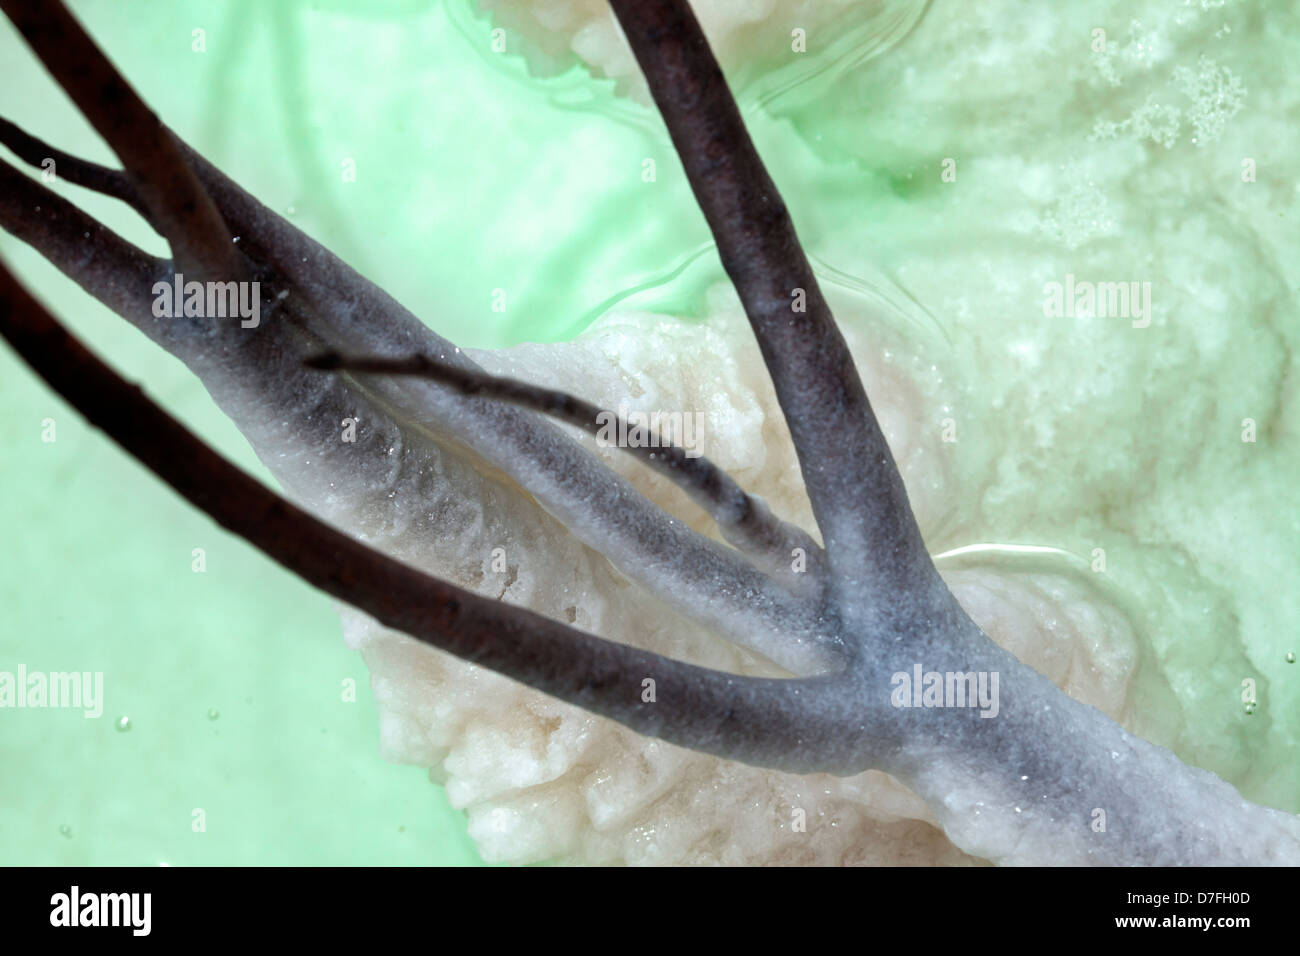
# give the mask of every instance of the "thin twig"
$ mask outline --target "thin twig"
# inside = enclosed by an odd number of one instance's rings
[[[55,177],[90,190],[115,198],[127,204],[148,221],[152,221],[151,215],[124,172],[91,162],[58,149],[28,133],[9,120],[0,117],[0,142],[26,163],[43,168],[46,160],[53,160]]]
[[[678,444],[648,438],[619,447],[673,482],[710,515],[729,542],[763,560],[768,570],[790,574],[794,549],[803,551],[809,566],[800,569],[818,579],[823,553],[819,545],[801,529],[775,516],[764,502],[748,494],[728,473],[698,453],[694,456]],[[462,393],[504,401],[554,417],[598,437],[611,430],[618,435],[632,434],[629,424],[614,413],[565,392],[536,386],[517,380],[458,367],[422,354],[406,358],[354,357],[328,353],[307,360],[307,366],[323,370],[423,377],[454,388]]]

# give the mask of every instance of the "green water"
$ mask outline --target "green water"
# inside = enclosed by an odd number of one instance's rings
[[[942,22],[960,6],[938,4],[900,48],[844,77],[821,75],[784,100],[758,81],[741,105],[805,240],[827,267],[873,283],[883,276],[914,294],[967,405],[956,469],[979,517],[932,542],[935,551],[980,539],[1051,545],[1084,554],[1104,538],[1120,596],[1174,690],[1148,696],[1192,726],[1181,750],[1271,804],[1300,810],[1300,666],[1284,662],[1300,645],[1300,508],[1295,380],[1297,249],[1294,108],[1266,85],[1298,45],[1262,4],[1228,9],[1238,32],[1218,55],[1251,81],[1253,100],[1214,152],[1144,146],[1097,145],[1078,176],[1112,188],[1114,223],[1097,225],[1077,254],[1042,253],[1013,219],[1045,172],[1074,162],[1080,131],[1060,117],[1043,62],[989,67],[968,87],[934,72],[944,59]],[[0,711],[0,863],[464,863],[478,860],[460,817],[420,769],[383,764],[364,665],[344,648],[330,603],[195,513],[48,393],[7,350],[0,350],[0,518],[7,533],[0,569],[0,669],[103,671],[104,718],[50,710]],[[253,193],[293,219],[461,346],[565,340],[617,301],[694,314],[718,271],[706,231],[654,113],[620,100],[577,68],[546,82],[530,78],[519,60],[490,54],[486,27],[464,4],[137,0],[127,15],[117,4],[73,3],[92,34],[167,122]],[[186,370],[69,284],[35,254],[4,236],[0,253],[59,316],[102,355],[243,468],[266,477],[247,445]],[[1031,304],[1044,282],[1065,274],[1126,279],[1134,262],[1206,307],[1159,312],[1147,339],[1099,337],[1095,327],[1047,328]],[[7,27],[0,28],[0,113],[57,145],[107,163],[112,158]],[[1241,155],[1259,157],[1260,186],[1188,214],[1191,163],[1232,176]],[[151,253],[164,245],[119,205],[62,185],[59,190]],[[1023,4],[1012,40],[977,22],[968,43],[1025,43],[1044,7]],[[1122,4],[1087,4],[1079,34],[1098,21],[1123,38],[1130,18]],[[1089,229],[1089,191],[1048,204],[1071,229]],[[1250,715],[1226,690],[1248,675],[1266,692]],[[946,188],[935,170],[944,156],[959,156],[961,190]],[[1237,422],[1248,414],[1261,421],[1257,444],[1236,440]],[[1246,266],[1234,248],[1253,242],[1258,255]],[[206,571],[192,570],[194,548],[205,549]],[[206,52],[193,51],[193,30],[204,30]],[[1215,273],[1219,242],[1232,268]]]

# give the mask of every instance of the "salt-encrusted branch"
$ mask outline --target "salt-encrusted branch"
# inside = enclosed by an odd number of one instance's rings
[[[823,550],[806,532],[772,514],[765,503],[745,493],[731,477],[703,458],[690,458],[666,447],[655,458],[648,452],[640,457],[662,474],[681,484],[717,523],[728,541],[758,557],[767,557],[763,568],[797,582],[796,572],[817,579],[826,563]],[[0,117],[0,141],[31,165],[40,165],[45,158],[54,158],[68,181],[127,202],[148,218],[148,213],[123,173],[88,162],[55,148]],[[184,147],[190,160],[229,202],[224,212],[236,211],[235,221],[250,228],[242,249],[254,258],[269,250],[259,241],[255,225],[238,214],[255,212],[247,195],[188,147]],[[482,382],[491,378],[467,361],[458,368],[448,362],[437,363],[447,374],[423,376],[447,384],[454,384],[462,394],[482,394],[484,387],[469,390],[446,376],[457,373]],[[564,419],[589,430],[600,410],[590,405],[591,414],[577,422],[561,413],[563,402],[550,401],[550,407],[502,394],[491,396]],[[302,263],[291,254],[274,255],[276,266],[293,270]],[[795,560],[794,549],[802,550],[807,563]],[[555,398],[561,394],[549,391],[548,396]]]
[[[1072,699],[984,636],[943,585],[926,553],[898,473],[848,352],[801,249],[785,207],[745,130],[738,111],[696,19],[684,0],[609,0],[644,73],[758,340],[793,437],[832,571],[831,607],[854,654],[845,682],[825,690],[815,709],[824,720],[805,737],[818,769],[844,773],[870,766],[894,773],[926,798],[954,842],[969,852],[1007,862],[1274,863],[1300,860],[1300,818],[1252,805],[1215,776],[1186,766],[1167,751],[1132,736],[1096,710]],[[895,678],[924,670],[941,675],[1001,677],[996,714],[952,706],[930,709],[899,706]],[[1108,815],[1109,830],[1090,827],[1099,810]],[[807,311],[791,308],[801,295]],[[888,622],[884,633],[870,625]]]
[[[102,298],[119,285],[123,275],[136,275],[141,289],[166,269],[162,261],[151,258],[67,202],[41,189],[7,164],[0,161],[0,222],[22,240],[43,250],[48,257],[65,262],[80,252],[84,269],[75,277],[87,290]],[[727,473],[702,456],[690,457],[682,447],[673,445],[628,445],[623,449],[681,486],[718,524],[727,540],[766,559],[770,570],[790,573],[792,549],[801,548],[807,557],[809,574],[815,578],[825,557],[819,545],[801,529],[774,516],[762,501],[747,494]],[[455,387],[464,394],[490,397],[528,407],[599,435],[601,417],[614,415],[568,394],[449,365],[420,355],[409,359],[345,358],[333,352],[307,361],[309,367],[357,372],[418,375]],[[54,148],[0,117],[0,141],[33,166],[53,157],[64,179],[119,199],[148,215],[122,172],[87,162]],[[23,206],[34,209],[44,203],[44,220],[62,220],[62,228],[40,227],[31,218],[16,214]],[[87,248],[99,253],[88,260],[83,255]],[[85,241],[93,229],[94,240]]]
[[[115,235],[108,251],[80,242],[85,231],[96,237],[109,231],[43,186],[5,166],[6,203],[0,209],[0,225],[32,244],[68,275],[187,364],[201,378],[221,407],[247,432],[250,410],[270,405],[317,422],[325,409],[365,408],[369,423],[391,422],[394,430],[433,422],[442,433],[520,483],[584,542],[685,614],[798,675],[825,672],[839,666],[841,645],[822,618],[820,603],[791,593],[736,554],[668,516],[582,447],[537,416],[427,382],[410,389],[377,378],[364,394],[342,382],[304,382],[300,361],[326,350],[426,352],[475,371],[478,367],[385,294],[192,153],[186,155],[232,225],[241,231],[243,251],[264,274],[263,288],[277,289],[275,317],[265,316],[259,330],[242,330],[239,324],[153,317],[150,291],[155,281],[172,279],[174,265],[150,259],[155,273],[140,282],[140,263],[133,265],[134,281],[124,286],[102,270],[87,275],[87,269],[124,243]],[[337,434],[320,430],[308,458],[325,458],[337,445]]]
[[[245,270],[222,218],[184,159],[178,141],[120,75],[60,0],[0,0],[0,6],[50,73],[121,160],[141,202],[168,241],[182,270],[215,279],[241,279]]]
[[[762,645],[764,654],[786,667],[797,658],[801,674],[826,668],[825,655],[816,648],[836,646],[816,604],[791,599],[788,592],[732,552],[717,552],[713,542],[669,517],[588,452],[536,414],[485,399],[468,397],[431,382],[411,379],[404,387],[390,381],[375,386],[415,421],[433,421],[493,466],[514,478],[583,541],[609,558],[624,574],[688,609],[688,613],[747,646]],[[423,354],[468,371],[483,371],[468,356],[435,333],[387,294],[233,182],[193,150],[188,151],[191,164],[231,226],[239,231],[244,253],[293,279],[296,293],[305,297],[313,312],[313,326],[336,351],[396,357]],[[785,631],[763,635],[754,629],[755,616]]]
[[[596,637],[524,609],[479,596],[422,573],[369,548],[290,504],[226,461],[88,351],[21,288],[7,269],[0,263],[0,334],[57,393],[197,508],[312,585],[372,615],[380,623],[648,735],[697,750],[772,767],[786,763],[801,726],[809,726],[808,701],[816,699],[817,679],[777,680],[745,677],[695,666]]]
[[[942,669],[970,655],[966,666],[993,666],[1007,678],[996,723],[964,709],[896,710],[885,706],[888,667],[877,662],[842,677],[783,681],[745,678],[687,665],[593,637],[522,609],[464,592],[374,552],[300,511],[224,461],[67,335],[0,266],[0,333],[59,394],[202,510],[311,583],[406,633],[644,733],[726,758],[797,772],[850,770],[879,765],[898,774],[928,799],[950,836],[964,849],[1006,862],[1197,863],[1295,863],[1300,850],[1296,817],[1249,804],[1217,777],[1182,765],[1168,752],[1131,736],[1093,709],[1070,699],[955,617],[932,628],[926,652]],[[1106,811],[1110,829],[1100,834],[1088,825],[1098,808]],[[654,680],[655,702],[645,699],[646,680]]]
[[[647,734],[719,756],[793,772],[851,772],[873,766],[890,770],[927,798],[947,832],[962,849],[1005,862],[1195,863],[1294,863],[1300,855],[1300,826],[1294,816],[1254,806],[1213,775],[1187,767],[1165,751],[1128,734],[1093,708],[1072,700],[978,633],[953,605],[949,617],[920,628],[921,656],[941,669],[991,669],[1005,678],[996,721],[962,708],[896,710],[887,705],[890,669],[901,661],[863,659],[843,677],[783,681],[745,678],[687,665],[592,637],[535,614],[461,591],[374,552],[291,506],[217,456],[68,336],[0,267],[0,332],[55,390],[196,505],[314,585],[413,636]],[[1110,829],[1100,834],[1089,826],[1097,808],[1106,811]],[[655,703],[645,700],[646,679],[655,681]]]
[[[819,580],[825,553],[805,531],[773,514],[763,501],[750,495],[727,472],[696,451],[694,455],[673,440],[674,436],[654,435],[619,447],[680,487],[712,517],[726,540],[758,559],[767,571],[797,581],[792,552],[802,551],[805,559],[798,571]],[[452,387],[466,395],[477,395],[529,408],[582,429],[594,436],[631,434],[634,429],[618,415],[568,393],[536,386],[518,380],[465,369],[422,355],[396,359],[327,353],[308,359],[307,366],[322,370],[423,377]]]
[[[757,339],[797,451],[805,484],[833,571],[833,589],[855,596],[864,591],[884,592],[934,574],[889,447],[879,427],[851,357],[798,240],[789,213],[747,133],[737,107],[695,16],[685,0],[611,0],[611,5],[644,74],[698,202],[715,239],[723,265],[736,288]]]

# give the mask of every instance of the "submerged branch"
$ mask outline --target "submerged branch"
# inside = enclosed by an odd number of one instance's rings
[[[180,268],[215,279],[242,279],[245,269],[220,214],[184,159],[178,141],[122,77],[60,0],[0,0],[0,6],[50,73],[121,160],[143,205],[168,241]]]
[[[531,611],[476,595],[416,570],[366,546],[294,506],[222,458],[79,343],[23,289],[5,267],[0,264],[0,334],[45,381],[85,417],[200,510],[311,585],[368,613],[382,624],[650,736],[720,756],[768,766],[781,766],[788,758],[799,726],[809,721],[804,702],[815,700],[818,680],[749,678],[688,664],[587,634]],[[654,681],[655,701],[643,700],[646,679]]]
[[[186,156],[226,219],[245,237],[240,249],[263,274],[263,285],[278,288],[276,311],[256,330],[241,330],[237,323],[174,319],[159,321],[150,311],[152,284],[176,271],[170,262],[150,259],[44,186],[0,162],[0,225],[32,245],[78,283],[188,365],[245,432],[250,398],[255,395],[285,411],[299,408],[308,417],[330,402],[321,394],[307,407],[298,396],[323,390],[301,382],[302,360],[329,349],[429,354],[470,371],[482,370],[384,292],[264,205],[187,147]],[[627,576],[680,607],[683,613],[795,674],[825,673],[839,665],[838,645],[819,610],[820,602],[791,593],[738,555],[666,514],[580,445],[535,414],[452,392],[427,381],[404,387],[377,379],[377,385],[355,399],[371,406],[374,421],[388,419],[396,429],[433,423],[442,439],[451,439],[518,483],[587,545],[602,554]],[[107,262],[129,263],[131,267],[115,278]],[[339,405],[348,389],[340,382],[330,393]]]
[[[758,342],[797,451],[807,492],[827,551],[835,591],[852,599],[866,592],[916,589],[917,583],[936,579],[893,457],[875,417],[846,344],[823,297],[785,205],[745,129],[740,113],[694,14],[685,0],[611,0],[611,5],[649,85],[696,198],[715,239],[724,268],[734,284]]]
[[[749,495],[728,473],[705,457],[670,441],[661,444],[657,435],[653,441],[624,444],[621,449],[678,485],[709,514],[729,542],[762,561],[766,570],[792,579],[795,573],[807,573],[815,580],[819,578],[825,553],[805,531],[775,516],[762,500]],[[336,353],[327,353],[308,360],[307,365],[316,369],[359,373],[423,377],[451,387],[466,395],[477,395],[521,406],[556,418],[600,438],[612,425],[617,435],[630,434],[629,425],[614,413],[567,393],[460,367],[421,354],[397,359],[378,357],[346,357]],[[792,572],[792,551],[802,551],[808,567]]]
[[[152,282],[167,271],[168,263],[146,253],[114,232],[80,209],[0,159],[0,227],[33,248],[89,293],[121,316],[136,312]]]
[[[128,178],[122,171],[90,162],[56,148],[25,131],[9,120],[0,116],[0,142],[26,163],[43,168],[47,159],[54,163],[52,171],[56,177],[82,187],[119,200],[129,205],[144,218],[152,222],[152,216]]]

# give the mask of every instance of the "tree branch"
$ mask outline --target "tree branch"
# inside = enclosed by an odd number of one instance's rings
[[[754,648],[795,673],[815,673],[835,665],[839,646],[818,602],[799,601],[733,553],[715,548],[716,543],[673,520],[575,442],[533,413],[459,395],[429,382],[415,382],[405,390],[389,387],[383,393],[395,408],[421,422],[429,419],[495,468],[512,477],[581,540],[607,557],[620,571],[741,645]],[[313,330],[334,350],[356,354],[427,355],[467,370],[482,371],[468,356],[433,331],[383,290],[243,189],[194,150],[184,146],[191,165],[227,221],[239,233],[244,254],[288,278],[311,310]]]
[[[860,601],[863,591],[915,591],[917,581],[936,578],[887,442],[875,418],[849,352],[800,245],[787,209],[746,131],[741,116],[695,16],[685,0],[609,0],[645,76],[697,200],[716,241],[723,266],[736,287],[770,374],[797,451],[805,484],[827,552],[837,593]],[[796,297],[802,294],[807,311],[796,311]]]
[[[118,314],[129,318],[136,325],[150,331],[136,316],[147,313],[146,295],[153,282],[170,270],[170,263],[147,254],[69,202],[0,159],[0,227],[32,247],[84,289]],[[179,330],[182,326],[176,322],[168,331]]]
[[[0,332],[17,352],[60,396],[196,507],[308,583],[427,644],[486,667],[587,710],[611,718],[637,732],[719,756],[775,767],[789,760],[798,729],[811,721],[804,702],[815,699],[818,680],[749,678],[691,665],[587,634],[533,612],[479,596],[422,573],[369,548],[287,502],[226,461],[90,353],[22,288],[0,263]],[[645,679],[654,680],[656,701],[642,701]]]
[[[817,543],[801,529],[775,516],[764,502],[748,494],[727,472],[699,454],[693,457],[679,444],[651,444],[648,438],[644,443],[622,445],[621,449],[675,483],[709,514],[729,542],[763,561],[766,570],[791,578],[792,550],[801,549],[810,565],[805,572],[818,580],[825,554]],[[540,412],[599,436],[612,425],[619,435],[630,434],[628,424],[611,412],[564,392],[530,385],[521,381],[457,367],[425,355],[394,359],[378,357],[346,357],[336,353],[327,353],[308,360],[307,366],[322,370],[421,377],[450,386],[466,395],[479,395]]]
[[[245,433],[263,428],[256,397],[319,425],[322,409],[365,405],[374,424],[387,420],[395,431],[434,422],[440,432],[519,483],[586,544],[600,552],[619,569],[696,620],[798,675],[825,672],[839,666],[842,646],[821,619],[818,603],[790,593],[734,553],[664,513],[585,449],[535,415],[483,399],[469,398],[428,382],[407,390],[378,378],[365,395],[341,379],[327,387],[303,382],[302,360],[328,349],[371,350],[382,347],[403,354],[425,352],[476,371],[482,370],[378,288],[241,189],[194,152],[187,155],[226,217],[248,240],[242,245],[250,261],[266,272],[263,283],[290,293],[253,335],[233,324],[154,318],[148,291],[156,280],[171,278],[173,264],[147,257],[45,187],[0,162],[0,225],[24,239],[82,286],[187,364]],[[337,449],[337,435],[320,432],[305,458],[324,459]],[[126,270],[115,278],[109,263],[117,262]],[[142,281],[146,266],[156,271]]]
[[[152,216],[125,174],[121,171],[90,162],[58,149],[26,132],[10,121],[0,116],[0,142],[22,160],[33,166],[42,167],[46,159],[53,160],[55,176],[82,187],[119,200],[129,205],[147,221],[153,222]]]
[[[245,270],[225,223],[184,159],[178,142],[112,65],[60,0],[0,0],[2,8],[42,63],[121,160],[145,208],[171,246],[180,270],[214,279],[241,279]]]
[[[942,586],[943,606],[906,600],[932,572],[895,471],[830,314],[812,282],[803,286],[813,312],[783,314],[786,284],[812,278],[786,213],[752,148],[690,11],[677,2],[613,0],[651,83],[777,384],[830,552],[840,610],[856,600],[852,587],[867,580],[853,562],[874,562],[870,584],[897,583],[902,606],[893,629],[868,634],[860,618],[831,620],[833,640],[852,632],[859,651],[836,677],[784,681],[747,678],[685,664],[588,635],[529,611],[476,596],[377,553],[288,503],[227,463],[69,336],[0,266],[0,332],[58,393],[199,508],[310,583],[412,636],[644,733],[711,754],[792,772],[887,770],[925,797],[951,837],[966,850],[1015,862],[1292,863],[1300,854],[1300,824],[1294,816],[1253,806],[1225,783],[1130,735],[1095,709],[1074,700],[986,638]],[[377,333],[384,348],[433,355],[452,367],[474,367],[378,290],[191,155],[190,162],[224,214],[247,218],[254,261],[294,293],[273,323],[214,360],[237,370],[220,383],[230,391],[293,398],[304,381],[262,383],[269,373],[300,373],[304,350],[347,346]],[[697,547],[665,517],[533,416],[424,383],[425,389],[382,394],[418,411],[431,401],[449,433],[497,458],[520,453],[519,480],[595,526],[614,524],[613,551],[671,563],[675,546]],[[139,278],[170,263],[147,256],[8,166],[0,163],[0,220],[102,299],[138,313],[148,300]],[[781,604],[767,591],[742,591],[749,578],[705,545],[653,579],[663,594],[680,574],[691,591],[671,595],[678,608],[720,587],[743,588],[729,597],[749,621],[792,623],[806,604]],[[893,678],[922,664],[939,672],[994,677],[996,722],[966,707],[898,708],[892,697]],[[1109,834],[1092,832],[1087,818],[1101,806],[1114,822]],[[204,354],[183,339],[155,323],[194,362]],[[645,678],[655,680],[657,703],[642,700]],[[303,418],[299,407],[285,407],[277,417]],[[633,542],[643,532],[652,540],[640,553]],[[321,386],[340,395],[339,375]],[[870,493],[864,502],[855,490],[864,480]],[[34,5],[2,0],[7,9]]]

